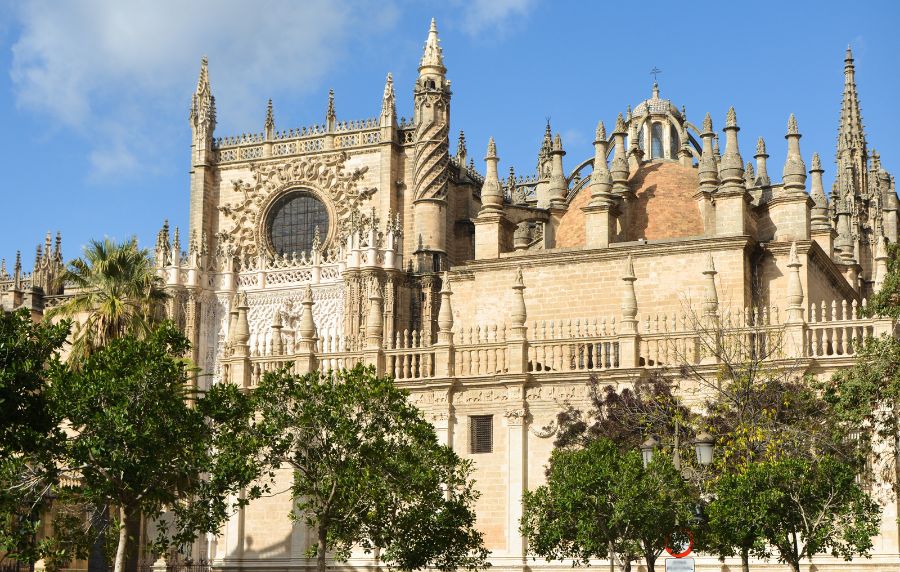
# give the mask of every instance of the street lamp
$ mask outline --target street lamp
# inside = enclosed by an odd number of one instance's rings
[[[708,433],[704,431],[697,435],[694,441],[694,445],[698,464],[702,466],[707,466],[712,464],[715,441],[714,437]]]
[[[655,436],[651,435],[640,447],[644,469],[648,466],[652,460],[655,449],[660,445],[659,439]]]
[[[694,446],[698,464],[702,466],[707,466],[712,463],[714,450],[715,440],[713,436],[704,431],[698,434],[694,440]],[[651,435],[640,447],[644,467],[646,468],[652,460],[655,450],[661,445],[658,437]],[[676,459],[676,466],[680,467],[680,462],[678,462],[677,436],[676,439],[676,449],[675,453]]]

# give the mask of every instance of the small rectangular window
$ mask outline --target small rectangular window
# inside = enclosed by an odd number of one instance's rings
[[[479,416],[470,416],[469,430],[470,432],[470,453],[488,453],[492,452],[493,422],[493,415],[481,415]]]

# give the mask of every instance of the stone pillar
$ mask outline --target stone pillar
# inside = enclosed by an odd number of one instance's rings
[[[450,285],[449,272],[444,272],[440,294],[441,301],[438,316],[438,327],[437,342],[435,346],[435,369],[434,374],[436,378],[451,377],[455,375],[455,359],[453,341],[453,318],[451,302],[452,291]]]
[[[629,169],[625,147],[625,137],[627,132],[623,117],[619,113],[613,135],[614,147],[613,158],[610,168],[612,183],[612,190],[618,200],[621,212],[618,219],[617,238],[621,241],[626,241],[630,239],[627,235],[629,224],[630,210],[635,198],[633,191],[628,187]]]
[[[372,275],[370,279],[369,286],[369,305],[365,328],[366,338],[365,363],[375,367],[377,377],[384,375],[385,363],[383,348],[383,298],[380,285],[377,276]]]
[[[525,324],[527,313],[524,298],[524,292],[525,286],[521,266],[517,270],[514,284],[512,288],[514,292],[510,315],[511,324],[507,341],[507,365],[509,374],[521,374],[528,372],[528,353],[527,328]]]
[[[887,275],[888,270],[887,263],[889,259],[885,243],[886,240],[884,236],[879,236],[877,240],[875,256],[874,291],[877,292],[881,289]]]
[[[714,265],[712,254],[708,252],[707,263],[703,273],[706,278],[705,289],[702,313],[700,324],[701,328],[700,335],[704,338],[699,340],[700,363],[711,364],[717,363],[721,347],[719,308],[717,290],[715,279],[717,272]]]
[[[637,304],[634,286],[636,279],[634,272],[632,256],[629,254],[626,261],[624,274],[621,279],[625,282],[622,292],[620,330],[618,335],[619,343],[619,368],[633,368],[639,366],[639,338],[637,330]]]
[[[499,257],[501,253],[511,251],[513,235],[515,231],[515,225],[506,219],[503,210],[503,195],[497,168],[499,160],[494,139],[490,137],[485,158],[486,166],[486,174],[482,189],[482,206],[477,217],[474,222],[475,228],[475,259],[494,259]]]
[[[507,548],[509,556],[521,560],[523,565],[526,558],[526,548],[524,540],[519,531],[519,524],[523,513],[522,504],[523,491],[527,489],[527,412],[522,395],[522,388],[517,386],[508,389],[508,393],[519,397],[514,401],[514,406],[506,410],[505,415],[507,430],[507,452],[508,456],[507,493]]]
[[[300,338],[295,351],[297,370],[302,375],[316,370],[318,366],[316,352],[316,348],[318,340],[317,335],[317,329],[313,317],[313,306],[314,304],[311,286],[307,285],[301,304],[304,306],[299,329]]]
[[[783,349],[786,358],[798,358],[805,356],[805,334],[806,326],[804,318],[804,296],[799,269],[802,265],[799,260],[796,242],[792,242],[787,266],[789,269],[786,300],[787,304],[787,309],[784,332]]]
[[[726,148],[720,164],[719,173],[721,180],[721,185],[715,194],[716,208],[715,226],[717,235],[747,235],[749,218],[748,205],[750,199],[745,186],[743,161],[739,151],[737,134],[739,130],[734,109],[730,108],[727,115],[725,130],[726,138]]]
[[[591,194],[591,202],[581,210],[585,213],[585,239],[587,248],[605,248],[616,239],[616,216],[618,212],[612,192],[612,179],[606,160],[608,144],[604,125],[601,120],[597,127],[596,136],[594,143],[595,147],[594,168],[588,188]]]
[[[702,149],[698,167],[698,190],[693,197],[697,202],[704,225],[704,235],[716,235],[716,210],[713,205],[712,196],[719,184],[717,159],[713,151],[713,140],[715,136],[711,116],[707,112],[703,124],[703,131],[700,135],[702,140]]]
[[[810,236],[830,258],[834,256],[834,239],[836,234],[830,223],[828,201],[824,191],[822,175],[824,171],[821,166],[820,154],[815,153],[812,162],[812,167],[809,172],[811,176],[811,186],[810,193],[814,203],[810,218]]]
[[[250,388],[251,376],[251,368],[249,348],[248,344],[250,336],[248,317],[248,305],[246,292],[240,292],[237,296],[237,315],[235,319],[232,353],[233,358],[230,365],[231,375],[231,382],[246,390]]]
[[[811,209],[815,203],[807,194],[805,189],[806,175],[806,168],[800,152],[799,141],[800,137],[795,117],[792,113],[788,123],[788,132],[785,136],[788,142],[788,150],[783,172],[783,194],[769,202],[770,217],[775,228],[775,240],[780,241],[809,240],[811,229]]]

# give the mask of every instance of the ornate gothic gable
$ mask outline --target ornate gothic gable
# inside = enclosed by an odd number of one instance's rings
[[[219,207],[220,211],[234,222],[232,229],[225,231],[223,239],[237,246],[240,254],[254,256],[259,254],[259,245],[266,244],[264,218],[270,204],[283,192],[292,188],[303,187],[310,189],[326,203],[334,223],[326,242],[333,240],[342,222],[375,192],[376,188],[361,188],[359,184],[367,170],[365,166],[345,173],[344,166],[348,156],[344,151],[330,154],[301,158],[284,163],[251,163],[250,168],[253,178],[250,183],[239,180],[234,182],[234,191],[240,194],[243,198]]]

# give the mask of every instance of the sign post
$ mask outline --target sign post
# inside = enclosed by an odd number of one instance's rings
[[[667,558],[665,561],[665,572],[695,572],[695,563],[693,558]]]

